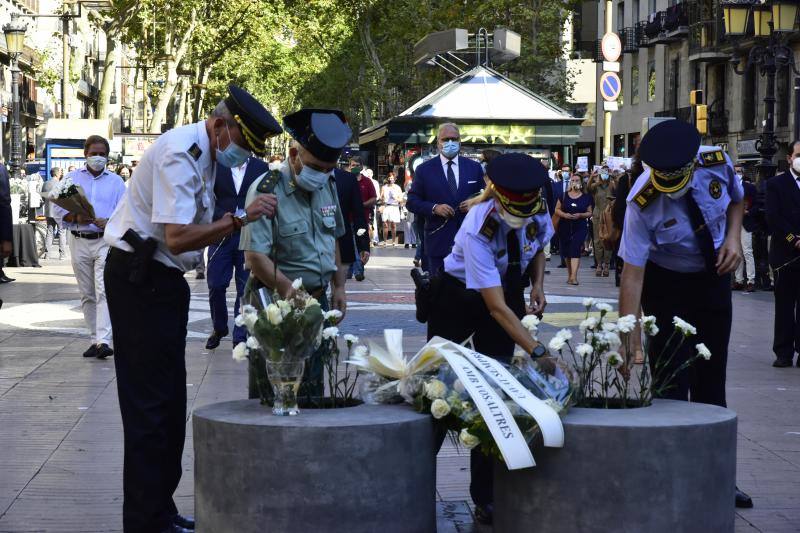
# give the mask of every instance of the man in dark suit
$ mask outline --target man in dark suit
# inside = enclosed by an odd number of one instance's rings
[[[10,193],[9,175],[4,165],[0,164],[0,282],[12,281],[6,277],[2,269],[4,259],[10,256],[12,252],[12,215]],[[0,300],[0,307],[2,307],[2,300]]]
[[[209,290],[209,302],[214,331],[207,340],[206,349],[214,349],[218,347],[222,338],[228,335],[228,314],[226,292],[235,271],[236,296],[234,316],[239,313],[240,302],[249,274],[244,265],[244,252],[239,249],[239,233],[235,232],[219,243],[208,247],[207,283]],[[216,199],[213,221],[221,218],[227,213],[235,213],[244,208],[246,196],[251,184],[269,170],[268,164],[251,156],[243,166],[232,168],[217,164],[214,191]],[[244,328],[235,325],[233,335],[233,345],[246,341],[247,334]]]
[[[414,181],[408,195],[407,208],[417,215],[426,217],[424,233],[424,269],[433,274],[442,269],[444,258],[450,253],[455,236],[463,221],[467,210],[466,200],[479,193],[484,186],[483,171],[479,163],[458,155],[460,150],[460,135],[458,126],[452,123],[447,123],[440,126],[437,137],[439,155],[421,164],[416,170]]]
[[[795,352],[800,352],[800,325],[795,311],[800,303],[800,140],[795,140],[790,147],[788,159],[790,170],[768,180],[766,184],[766,216],[771,236],[769,260],[775,276],[775,319],[773,349],[776,357],[773,367],[788,367],[792,365]],[[796,363],[800,367],[800,357]]]
[[[342,264],[352,265],[356,260],[357,252],[361,261],[364,265],[368,262],[370,254],[368,229],[366,220],[364,216],[364,209],[360,190],[356,175],[337,167],[334,171],[334,176],[340,208],[345,224],[345,234],[338,239]],[[359,280],[363,280],[363,271]]]

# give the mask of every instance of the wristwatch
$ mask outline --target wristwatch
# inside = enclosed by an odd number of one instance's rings
[[[249,223],[248,216],[246,210],[238,207],[233,216],[239,223],[240,227],[244,227]]]
[[[536,359],[542,357],[547,354],[547,351],[543,344],[538,344],[531,352],[530,354],[532,358]]]

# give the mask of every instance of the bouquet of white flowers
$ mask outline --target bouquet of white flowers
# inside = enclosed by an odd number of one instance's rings
[[[52,190],[50,194],[50,201],[62,208],[73,214],[78,214],[83,216],[90,220],[95,220],[95,212],[84,191],[80,185],[74,184],[71,178],[67,176],[60,181],[57,187]]]

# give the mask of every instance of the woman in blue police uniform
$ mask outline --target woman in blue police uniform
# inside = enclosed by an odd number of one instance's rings
[[[546,169],[536,160],[524,154],[515,153],[498,156],[487,165],[488,186],[474,202],[456,236],[452,252],[444,260],[444,274],[437,280],[431,304],[428,337],[439,336],[460,343],[474,334],[473,341],[477,351],[505,362],[510,362],[517,344],[534,357],[545,355],[544,346],[536,342],[520,320],[527,312],[541,315],[546,305],[543,287],[545,260],[543,249],[553,236],[553,227],[541,190],[548,178]],[[492,460],[474,449],[471,456],[471,494],[476,506],[476,517],[485,524],[492,521]],[[526,306],[524,295],[524,275],[528,276],[532,285],[530,307]]]
[[[727,154],[718,147],[702,146],[700,136],[694,126],[677,120],[671,120],[657,125],[647,132],[638,148],[642,162],[649,167],[638,177],[629,195],[619,254],[625,263],[621,279],[619,310],[621,316],[638,313],[640,301],[644,314],[655,316],[660,332],[653,340],[649,348],[652,366],[660,365],[658,360],[673,330],[673,317],[678,316],[696,327],[697,335],[690,338],[673,357],[671,348],[665,356],[672,358],[661,362],[668,368],[660,373],[662,380],[695,354],[697,343],[704,343],[712,353],[710,360],[698,359],[688,368],[678,373],[671,387],[663,393],[663,397],[726,406],[725,389],[727,355],[732,321],[731,274],[742,261],[740,234],[743,215],[743,190]],[[736,489],[736,506],[752,507],[750,498]]]

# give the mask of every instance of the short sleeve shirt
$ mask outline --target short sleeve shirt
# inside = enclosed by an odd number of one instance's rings
[[[445,271],[465,283],[468,289],[479,289],[502,286],[502,281],[508,266],[507,236],[509,232],[516,231],[520,248],[521,270],[524,272],[537,253],[550,241],[554,233],[551,218],[547,212],[528,218],[523,228],[512,230],[502,219],[496,211],[493,200],[483,202],[471,208],[456,236],[452,252],[444,260]],[[493,232],[482,231],[488,217],[497,222],[497,229]]]
[[[705,264],[698,240],[691,225],[686,196],[674,200],[665,194],[659,194],[644,209],[635,202],[635,198],[650,180],[650,170],[646,169],[637,180],[627,199],[628,207],[626,212],[619,253],[626,263],[642,267],[650,260],[664,268],[679,272],[697,272],[705,270]],[[725,238],[727,227],[727,211],[729,204],[742,202],[744,194],[742,186],[735,174],[730,158],[725,154],[725,162],[711,166],[697,165],[692,176],[688,192],[697,203],[713,239],[715,249],[720,249]],[[714,147],[703,146],[698,154],[718,149]]]
[[[281,177],[274,190],[278,201],[277,213],[274,219],[264,217],[249,224],[241,229],[240,246],[242,250],[269,255],[277,264],[282,273],[290,279],[302,278],[305,287],[311,291],[326,286],[337,269],[335,258],[336,239],[345,234],[345,227],[334,182],[330,180],[320,188],[310,193],[295,185],[287,161],[280,168]],[[246,206],[259,194],[257,190],[260,181],[255,181],[248,190]]]
[[[163,134],[144,153],[128,183],[128,191],[106,227],[105,238],[110,245],[128,251],[133,249],[121,239],[127,229],[133,229],[143,238],[151,237],[157,241],[158,245],[154,258],[167,266],[185,271],[194,269],[202,259],[202,249],[173,255],[166,246],[165,231],[166,224],[207,224],[211,222],[214,209],[214,167],[210,152],[210,143],[205,126],[205,121],[173,129]]]

